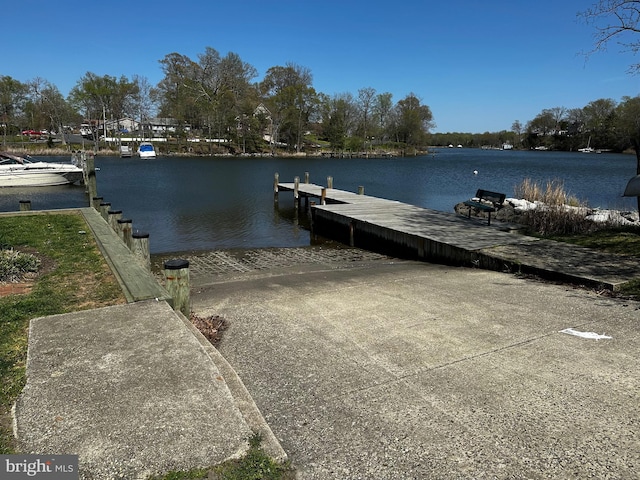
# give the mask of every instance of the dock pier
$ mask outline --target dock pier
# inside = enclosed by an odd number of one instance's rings
[[[363,186],[355,193],[309,183],[306,175],[306,182],[276,183],[276,191],[292,191],[297,206],[304,199],[309,208],[313,233],[351,246],[394,256],[437,263],[515,273],[531,274],[547,278],[617,291],[623,284],[640,277],[637,260],[618,255],[608,254],[586,248],[520,234],[518,225],[495,222],[490,225],[481,220],[407,204],[397,201],[365,195]],[[320,202],[309,202],[312,197]]]

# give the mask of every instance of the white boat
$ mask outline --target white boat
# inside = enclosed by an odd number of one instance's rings
[[[581,148],[578,149],[579,152],[586,153],[593,153],[597,151],[594,148],[590,147],[591,137],[591,135],[588,140],[588,144],[587,147]]]
[[[156,153],[153,144],[149,142],[142,142],[139,146],[138,150],[137,152],[141,159],[152,158],[156,158]]]
[[[82,183],[84,179],[84,174],[83,169],[76,165],[61,163],[52,163],[39,161],[35,161],[29,157],[23,157],[11,154],[7,152],[0,152],[0,187],[20,187],[53,186],[78,183]]]

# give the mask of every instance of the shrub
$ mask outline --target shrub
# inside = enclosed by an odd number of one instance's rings
[[[0,250],[0,281],[15,281],[21,278],[26,273],[33,272],[37,272],[40,265],[40,260],[35,256],[5,249],[6,250]]]
[[[520,222],[532,230],[543,236],[590,233],[600,228],[598,224],[586,218],[583,209],[567,208],[562,205],[551,205],[529,210],[523,213]]]
[[[600,225],[586,218],[587,207],[574,196],[567,193],[561,180],[548,180],[545,188],[527,178],[513,189],[516,197],[532,202],[538,202],[538,207],[523,213],[519,221],[533,231],[543,236],[589,233],[609,225]]]
[[[564,188],[564,183],[560,180],[556,179],[547,181],[546,187],[544,191],[540,185],[527,178],[521,184],[514,187],[514,191],[516,198],[524,199],[531,202],[540,202],[550,206],[566,205],[577,206],[583,206],[583,203],[579,201],[576,197],[567,193]]]

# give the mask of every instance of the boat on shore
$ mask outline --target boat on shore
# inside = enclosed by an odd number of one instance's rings
[[[142,142],[139,147],[137,152],[141,159],[149,159],[156,158],[156,152],[154,147],[152,143],[148,142]]]
[[[37,161],[27,156],[23,157],[6,152],[0,152],[0,187],[21,187],[54,186],[79,183],[83,183],[84,179],[84,172],[82,168],[76,165],[64,163],[57,163]]]

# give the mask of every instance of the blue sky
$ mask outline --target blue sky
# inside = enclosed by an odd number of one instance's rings
[[[640,59],[612,44],[607,51],[586,58],[581,53],[592,49],[594,29],[578,19],[576,14],[592,4],[589,0],[488,1],[472,0],[431,1],[427,0],[368,1],[354,0],[259,0],[183,2],[162,0],[57,2],[35,0],[9,3],[3,6],[3,40],[0,74],[25,82],[38,76],[56,85],[64,96],[86,72],[117,77],[142,75],[155,85],[163,77],[159,61],[173,51],[195,60],[209,46],[223,54],[234,52],[258,70],[258,81],[270,67],[292,62],[311,69],[315,90],[330,95],[348,92],[357,95],[358,88],[373,87],[378,93],[391,92],[395,102],[412,92],[431,108],[436,125],[435,132],[474,132],[509,130],[516,119],[524,124],[547,107],[581,108],[591,101],[601,98],[619,99],[640,94],[640,76],[627,74],[628,67]]]

